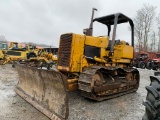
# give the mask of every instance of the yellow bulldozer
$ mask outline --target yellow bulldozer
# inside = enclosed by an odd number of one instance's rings
[[[7,51],[7,55],[10,57],[11,61],[17,61],[23,59],[29,59],[31,57],[36,57],[38,54],[39,49],[36,49],[36,46],[27,44],[26,45],[25,47],[18,46],[18,43],[16,42],[14,42],[13,45],[14,46]]]
[[[18,64],[16,68],[18,72],[19,77],[19,81],[17,85],[15,90],[17,94],[18,94],[27,101],[51,119],[54,120],[63,119],[61,120],[67,119],[69,114],[68,101],[68,91],[79,90],[82,96],[93,100],[100,101],[117,97],[129,93],[134,92],[138,89],[140,76],[138,70],[132,67],[133,54],[134,50],[134,25],[132,20],[128,17],[121,13],[117,13],[93,19],[94,15],[95,7],[92,12],[91,22],[89,28],[84,30],[84,34],[83,35],[72,33],[68,33],[60,35],[60,42],[59,46],[58,55],[57,70],[50,69],[52,70],[41,69],[23,64]],[[131,46],[129,43],[122,40],[115,40],[116,34],[117,25],[121,24],[123,23],[129,23],[131,30]],[[105,25],[108,29],[107,36],[101,36],[95,37],[92,35],[93,29],[93,22],[98,22]],[[111,35],[111,28],[113,28],[113,31]],[[110,39],[112,34],[112,39]]]

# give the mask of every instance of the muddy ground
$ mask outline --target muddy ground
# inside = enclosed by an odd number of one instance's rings
[[[108,100],[101,102],[97,102],[91,101],[82,97],[78,95],[78,92],[73,92],[69,94],[70,99],[69,100],[69,110],[70,114],[69,116],[69,120],[141,120],[144,113],[144,107],[141,103],[145,100],[146,94],[145,86],[149,85],[150,81],[149,76],[154,74],[154,71],[149,70],[145,70],[139,69],[141,77],[140,82],[140,86],[137,92],[129,94],[116,98]],[[49,118],[48,118],[36,109],[29,104],[23,99],[20,97],[14,92],[14,88],[18,81],[18,77],[17,73],[14,68],[12,68],[10,64],[8,64],[4,66],[0,66],[0,120],[49,120]]]

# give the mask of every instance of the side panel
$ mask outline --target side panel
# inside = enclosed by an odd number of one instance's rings
[[[125,45],[123,49],[123,58],[127,58],[132,59],[133,57],[133,47],[126,45]]]
[[[71,72],[80,72],[81,69],[82,57],[84,53],[84,48],[85,36],[84,35],[80,35],[76,34],[75,33],[74,38],[72,42],[72,48],[71,59],[70,63],[71,61]]]
[[[107,37],[96,37],[90,36],[86,36],[86,39],[85,44],[88,45],[97,47],[102,48],[107,48],[109,43],[109,38]]]
[[[125,58],[132,59],[133,57],[133,47],[126,45],[118,45],[114,47],[114,58]]]

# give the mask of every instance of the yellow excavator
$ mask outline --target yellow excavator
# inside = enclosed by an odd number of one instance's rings
[[[134,50],[134,25],[132,20],[128,17],[121,13],[117,13],[93,19],[94,15],[95,8],[94,7],[92,13],[91,22],[89,28],[84,30],[84,34],[83,35],[72,33],[68,33],[60,35],[60,41],[58,55],[57,70],[51,69],[52,70],[41,69],[27,65],[23,64],[24,65],[18,64],[16,68],[18,72],[19,77],[19,81],[16,87],[15,92],[47,116],[52,120],[67,119],[69,114],[68,101],[68,91],[79,90],[82,96],[93,100],[100,101],[117,97],[129,93],[134,92],[138,89],[140,76],[138,70],[132,67],[133,54]],[[121,24],[124,23],[129,23],[131,30],[131,44],[122,40],[115,40],[116,34],[117,25]],[[93,29],[93,22],[98,22],[105,25],[108,29],[107,36],[101,36],[95,37],[92,35]],[[113,28],[113,31],[111,35],[111,28]]]

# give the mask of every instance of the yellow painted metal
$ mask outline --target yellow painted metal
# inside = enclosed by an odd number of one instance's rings
[[[4,54],[0,48],[0,65],[3,65],[9,62],[10,60],[10,59],[7,54]]]
[[[112,59],[113,62],[118,63],[130,63],[132,61],[129,59]]]
[[[68,87],[68,90],[71,91],[79,89],[78,88],[78,79],[76,78],[72,78],[74,79],[67,79],[68,85],[67,83]]]
[[[68,83],[77,83],[78,81],[79,80],[75,78],[73,79],[67,79]]]
[[[60,70],[65,71],[69,71],[69,67],[57,66],[57,69]]]
[[[31,53],[36,54],[34,55],[38,56],[38,52],[41,50],[43,52],[44,52],[42,48],[38,48],[38,49],[34,46],[30,45],[26,45],[26,49],[24,49],[17,45],[19,44],[16,42],[11,42],[9,48],[13,48],[9,50],[8,51],[9,54],[7,55],[9,56],[11,61],[17,61],[23,59],[27,59],[27,55]],[[53,59],[58,60],[56,58]]]
[[[26,54],[29,52],[27,51],[28,52],[24,51],[13,51],[16,52],[21,52],[20,56],[12,55],[7,55],[9,56],[11,61],[16,61],[22,59],[26,59]]]
[[[4,57],[4,55],[1,49],[0,50],[0,59],[3,59]]]
[[[132,59],[133,57],[133,47],[128,45],[126,45],[126,42],[125,44],[123,40],[120,44],[114,46],[114,54],[113,58],[121,58]]]
[[[70,63],[70,71],[73,72],[80,72],[82,66],[81,65],[81,57],[83,56],[84,50],[85,36],[84,35],[74,34],[73,33],[72,46],[71,56]]]
[[[64,66],[58,65],[57,68],[58,70],[63,71],[75,73],[82,72],[83,68],[95,64],[92,64],[88,62],[86,56],[84,55],[85,45],[95,47],[100,49],[99,53],[100,55],[99,57],[95,56],[92,59],[96,61],[99,65],[104,65],[106,64],[108,66],[116,66],[118,62],[119,63],[130,63],[132,58],[133,58],[133,47],[128,45],[125,41],[121,41],[117,44],[114,45],[114,51],[113,56],[109,56],[109,50],[105,49],[108,47],[109,43],[109,37],[99,37],[87,36],[78,34],[74,34],[72,33],[71,47],[69,63],[69,66]],[[110,59],[110,63],[106,63],[109,62],[106,60]],[[70,32],[69,34],[71,34]]]
[[[70,65],[66,67],[67,66],[59,66],[58,64],[57,68],[60,70],[63,70],[73,72],[80,72],[82,66],[81,65],[82,58],[84,50],[85,35],[84,37],[84,35],[74,34],[72,36],[72,44],[70,58]]]
[[[94,60],[101,63],[105,63],[107,62],[103,59],[97,58],[95,55]]]
[[[59,70],[63,70],[73,72],[79,72],[83,70],[81,69],[85,66],[88,66],[88,63],[85,57],[84,56],[84,46],[87,45],[98,47],[102,49],[101,52],[102,50],[101,54],[101,58],[106,55],[106,53],[105,49],[108,45],[109,38],[107,37],[96,37],[88,36],[77,34],[72,34],[72,42],[70,58],[70,65],[66,67],[67,66],[60,66],[58,65],[57,67]]]
[[[47,59],[49,61],[57,61],[59,59],[53,55],[54,54],[43,51],[41,55],[40,56]]]
[[[88,45],[97,47],[102,48],[107,48],[109,41],[109,37],[96,37],[90,36],[86,36],[85,44]]]

